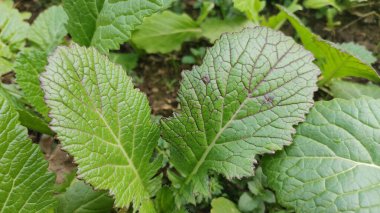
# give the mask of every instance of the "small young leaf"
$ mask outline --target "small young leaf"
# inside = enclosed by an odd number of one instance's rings
[[[136,210],[140,208],[140,212],[154,211],[153,203],[150,199],[161,186],[161,176],[155,176],[161,165],[160,159],[152,160],[153,151],[157,144],[159,133],[158,126],[151,121],[150,108],[146,96],[134,88],[131,79],[120,66],[110,62],[108,58],[102,55],[95,48],[87,48],[72,44],[71,48],[59,47],[49,59],[49,63],[45,72],[41,74],[41,80],[47,104],[51,108],[50,115],[52,119],[51,124],[52,129],[56,132],[64,148],[72,155],[79,166],[78,170],[79,176],[96,188],[109,190],[111,194],[115,196],[115,206],[120,207],[127,207],[131,202]]]
[[[12,8],[6,4],[0,2],[0,64],[0,75],[5,73],[11,71],[12,67],[12,63],[18,51],[24,47],[25,42],[27,34],[29,28],[29,24],[23,21],[24,19],[23,15],[16,10]]]
[[[48,121],[50,120],[48,116],[49,110],[44,101],[44,94],[40,86],[39,74],[44,71],[45,67],[47,63],[47,54],[43,51],[35,49],[24,49],[18,56],[16,60],[14,70],[15,68],[17,82],[23,91],[25,95],[25,99]]]
[[[263,202],[260,200],[256,200],[249,195],[249,193],[245,192],[240,196],[238,203],[238,206],[241,211],[246,212],[251,212],[256,208],[259,206],[260,202]]]
[[[174,50],[180,50],[182,43],[191,39],[199,37],[201,33],[201,30],[196,22],[190,17],[186,14],[177,14],[170,11],[165,11],[160,14],[155,14],[145,19],[142,25],[138,26],[136,31],[133,33],[132,40],[136,46],[145,50],[149,53],[168,53]]]
[[[214,199],[213,199],[211,203],[212,209],[211,208],[211,213],[227,213],[225,212],[232,213],[239,213],[241,212],[237,209],[235,204],[231,201],[226,198],[222,197]]]
[[[105,191],[96,191],[90,186],[81,181],[75,181],[67,190],[66,192],[57,196],[59,204],[57,205],[56,212],[59,213],[85,212],[88,213],[111,212],[113,205],[113,199],[109,197]]]
[[[102,52],[107,52],[111,49],[119,49],[120,44],[129,40],[131,36],[131,32],[135,29],[135,27],[142,23],[144,17],[147,17],[169,6],[172,0],[134,0],[122,1],[100,0],[63,0],[63,6],[69,18],[67,28],[74,41],[82,45],[89,46],[95,46]]]
[[[208,185],[208,174],[210,170],[224,175],[228,178],[240,177],[253,175],[253,163],[256,154],[272,153],[291,143],[292,139],[291,134],[295,132],[292,126],[304,120],[304,115],[313,104],[313,94],[316,89],[316,82],[319,72],[318,67],[312,63],[313,57],[292,39],[268,28],[258,27],[247,29],[238,33],[224,34],[206,54],[202,65],[184,73],[179,93],[179,97],[182,113],[171,118],[162,121],[163,137],[170,145],[170,161],[179,174],[177,178],[171,174],[172,179],[179,188],[178,193],[183,202],[195,202],[195,195],[208,197],[210,193]]]
[[[359,211],[374,212],[380,212],[380,160],[379,156],[380,150],[380,101],[368,97],[350,100],[336,99],[330,101],[318,102],[308,115],[307,120],[298,127],[293,145],[280,152],[273,157],[265,157],[263,163],[263,171],[268,177],[269,186],[276,191],[278,200],[283,206],[294,208],[298,212],[355,212]]]
[[[62,43],[64,37],[67,33],[65,26],[67,23],[68,18],[65,12],[61,6],[53,6],[48,9],[40,14],[30,27],[30,31],[28,35],[28,39],[37,45],[40,49],[45,51],[48,53],[52,50],[57,46]]]
[[[264,19],[261,23],[262,26],[266,26],[276,30],[280,29],[287,19],[287,18],[286,14],[282,11],[281,11],[276,15],[271,16],[266,20]],[[302,10],[302,6],[298,4],[298,0],[294,0],[290,3],[291,4],[285,7],[289,10],[288,11],[293,13],[297,11]]]
[[[202,3],[202,7],[201,5],[200,13],[196,21],[199,24],[201,24],[206,18],[213,9],[215,6],[216,5],[212,2],[205,1],[203,2]]]
[[[329,86],[330,89],[333,96],[336,98],[350,99],[359,98],[363,96],[368,96],[376,99],[380,99],[380,86],[373,84],[361,84],[352,82],[344,81],[333,81]]]
[[[242,12],[244,12],[248,18],[249,19],[257,23],[258,23],[259,19],[260,19],[259,14],[265,7],[266,3],[266,1],[260,0],[233,0],[234,6],[234,7]]]
[[[40,150],[39,146],[32,143],[28,138],[27,129],[19,124],[18,118],[18,114],[8,101],[4,97],[0,95],[0,173],[0,212],[47,212],[53,208],[55,204],[55,200],[53,196],[53,188],[55,179],[53,173],[48,172],[48,166]]]
[[[336,0],[306,0],[302,2],[305,8],[315,9],[319,9],[328,6],[332,6],[339,10],[341,10],[341,9],[336,2]]]
[[[35,114],[35,112],[29,109],[27,109],[23,104],[22,106],[18,105],[16,109],[20,116],[19,115],[19,120],[21,124],[29,129],[42,133],[50,135],[54,135],[53,131],[49,128],[47,121]]]
[[[366,78],[373,81],[380,82],[379,76],[374,69],[374,68],[360,60],[360,59],[346,52],[337,45],[330,42],[322,39],[317,35],[313,34],[308,28],[304,26],[300,20],[293,14],[283,7],[279,6],[282,11],[286,13],[288,19],[298,33],[306,49],[307,49],[313,53],[317,60],[316,63],[320,68],[322,72],[323,78],[320,82],[320,85],[324,85],[332,79],[341,77],[352,76]]]

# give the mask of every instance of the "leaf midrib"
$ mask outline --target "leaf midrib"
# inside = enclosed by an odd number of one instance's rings
[[[303,159],[337,159],[347,161],[357,166],[363,166],[372,167],[380,170],[380,165],[363,162],[360,162],[350,159],[338,156],[288,156],[285,158],[290,159],[290,158]]]
[[[199,169],[203,164],[209,153],[214,146],[215,146],[216,142],[227,127],[229,127],[230,123],[232,123],[232,121],[234,121],[237,115],[243,107],[245,104],[246,100],[250,99],[247,97],[240,105],[239,107],[228,122],[224,125],[222,129],[219,130],[219,131],[211,143],[207,148],[203,154],[201,158],[196,165],[186,180],[185,183],[188,184],[193,176],[196,174]]]

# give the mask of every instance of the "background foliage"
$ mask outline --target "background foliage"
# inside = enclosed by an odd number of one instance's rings
[[[172,0],[43,0],[39,1],[7,0],[0,3],[0,212],[268,212],[378,212],[380,197],[379,181],[380,137],[379,96],[380,2],[373,0],[192,0],[188,1]]]

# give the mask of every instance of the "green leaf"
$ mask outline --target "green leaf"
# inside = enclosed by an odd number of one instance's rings
[[[196,58],[195,60],[194,56],[190,55],[187,55],[183,57],[182,56],[181,63],[186,64],[195,64],[196,62]]]
[[[153,151],[157,144],[159,137],[159,127],[151,121],[149,104],[146,96],[134,88],[131,79],[120,66],[110,62],[108,58],[102,55],[94,48],[86,48],[73,45],[69,47],[59,47],[49,59],[49,63],[45,72],[41,74],[41,80],[47,104],[51,110],[49,115],[52,119],[50,126],[57,133],[64,149],[68,151],[79,165],[78,176],[98,189],[109,190],[111,195],[115,196],[115,207],[126,207],[132,202],[135,209],[144,212],[154,211],[153,203],[150,199],[161,186],[161,176],[155,176],[161,164],[161,159],[152,160]]]
[[[173,192],[167,187],[162,187],[158,192],[156,196],[156,199],[154,200],[157,211],[157,212],[161,213],[170,212],[174,212],[176,208],[176,206],[174,200]]]
[[[249,193],[245,192],[240,196],[238,203],[238,206],[241,211],[246,212],[251,212],[256,208],[257,208],[262,201],[256,199],[256,200],[249,195]]]
[[[234,6],[237,9],[244,13],[245,13],[248,18],[249,19],[257,23],[258,23],[260,18],[259,13],[264,9],[266,5],[266,1],[258,0],[233,0]]]
[[[202,5],[200,9],[200,13],[196,21],[199,24],[201,24],[206,18],[209,14],[214,8],[215,4],[212,2],[205,1],[201,3],[203,4]]]
[[[13,5],[13,0],[2,0],[1,3],[9,7],[12,7]]]
[[[53,189],[55,178],[53,173],[48,172],[48,164],[41,152],[38,145],[33,144],[28,138],[27,129],[19,124],[18,118],[18,114],[8,101],[4,97],[0,95],[0,166],[0,212],[46,212],[54,207],[55,201],[53,194]]]
[[[343,43],[339,45],[340,47],[352,55],[354,55],[361,60],[366,63],[369,64],[375,63],[377,60],[375,56],[370,51],[365,48],[367,47],[351,42],[347,42],[349,43]]]
[[[67,190],[66,192],[57,196],[58,201],[59,203],[56,209],[56,213],[70,213],[74,212],[79,213],[92,213],[107,212],[111,212],[113,205],[113,199],[109,197],[105,191],[97,191],[93,190],[91,186],[88,185],[81,181],[75,181]]]
[[[45,120],[38,116],[31,110],[26,107],[24,102],[10,93],[4,86],[0,84],[0,95],[4,97],[8,102],[13,107],[15,108],[19,115],[19,120],[21,124],[29,129],[34,130],[41,133],[44,133],[49,135],[53,135],[53,133],[48,126],[47,122]]]
[[[204,21],[201,25],[202,31],[202,36],[206,38],[211,42],[213,43],[224,33],[241,31],[242,29],[253,25],[252,23],[244,18],[239,18],[227,19],[223,20],[218,18],[209,18]]]
[[[255,170],[255,176],[254,176],[252,181],[248,182],[248,188],[253,195],[258,196],[264,192],[265,191],[264,186],[266,187],[267,181],[266,176],[263,174],[261,166]]]
[[[61,194],[67,191],[72,183],[73,183],[77,180],[76,177],[76,169],[74,169],[69,172],[70,173],[65,173],[63,176],[63,180],[60,180],[60,182],[55,184],[54,188],[54,192],[57,194]],[[56,145],[55,150],[59,147],[57,146]],[[59,148],[60,150],[60,147]]]
[[[41,13],[33,23],[31,27],[28,35],[28,39],[32,42],[36,44],[39,48],[47,52],[49,52],[57,46],[62,43],[64,37],[67,33],[65,26],[67,23],[68,18],[65,12],[61,6],[53,6]]]
[[[361,84],[352,82],[342,81],[334,81],[329,85],[332,95],[337,98],[350,99],[359,98],[363,96],[368,96],[376,99],[380,99],[380,88],[378,85],[370,84]]]
[[[297,133],[294,139],[294,144],[272,157],[266,157],[263,162],[264,173],[268,176],[269,186],[276,191],[278,202],[287,207],[295,208],[296,212],[380,212],[380,160],[379,156],[380,150],[380,100],[369,98],[348,100],[338,99],[327,101],[318,102],[308,115],[306,121],[297,128]]]
[[[12,63],[18,51],[24,47],[27,34],[28,33],[29,25],[28,23],[23,21],[25,17],[17,10],[12,8],[4,3],[0,3],[0,64],[0,75],[5,73],[11,71],[12,67]]]
[[[82,45],[89,46],[95,46],[102,52],[108,52],[108,50],[119,49],[119,45],[129,40],[131,36],[131,32],[139,25],[142,23],[144,17],[147,17],[169,6],[172,0],[130,0],[126,1],[114,0],[63,0],[63,6],[69,18],[67,28],[74,41]]]
[[[225,212],[232,213],[240,213],[238,209],[237,209],[235,204],[231,201],[223,197],[218,198],[214,199],[213,199],[211,203],[212,206],[211,213],[227,213]]]
[[[380,79],[374,68],[360,60],[360,59],[350,54],[342,49],[337,45],[330,42],[322,39],[317,35],[312,33],[309,29],[305,27],[302,23],[295,15],[291,13],[285,8],[279,6],[279,8],[287,14],[287,18],[296,30],[302,41],[306,49],[307,49],[313,53],[317,60],[316,63],[320,68],[322,72],[323,78],[319,81],[320,85],[324,85],[332,79],[341,77],[352,76],[365,78],[373,81],[380,82]]]
[[[291,134],[295,131],[292,126],[304,120],[304,115],[313,104],[313,93],[316,89],[316,82],[319,69],[312,63],[313,57],[291,38],[268,28],[257,27],[246,29],[240,33],[224,34],[206,54],[201,66],[194,67],[192,71],[185,71],[178,96],[180,101],[182,113],[168,119],[162,120],[163,137],[170,145],[170,161],[179,175],[170,174],[175,187],[178,188],[179,198],[186,202],[195,202],[195,196],[209,196],[208,173],[212,171],[224,175],[229,179],[253,175],[252,165],[256,154],[272,153],[291,143],[292,139]]]
[[[270,16],[268,20],[266,20],[264,19],[261,23],[262,26],[266,26],[276,30],[280,29],[287,19],[287,18],[286,14],[282,11],[281,11],[276,15]],[[302,10],[302,6],[298,4],[298,0],[293,0],[290,4],[290,5],[286,7],[288,10],[288,11],[293,13],[297,11]]]
[[[168,213],[166,212],[175,213],[185,213],[189,212],[187,211],[183,208],[178,209],[177,207],[176,209],[176,204],[174,201],[174,197],[173,193],[169,187],[165,186],[158,191],[154,200],[155,207],[157,212],[160,213]]]
[[[341,8],[340,8],[335,0],[305,0],[303,3],[303,4],[305,8],[314,9],[319,9],[328,6],[332,6],[336,8],[337,10],[341,11]]]
[[[47,122],[43,119],[37,115],[31,110],[24,107],[26,106],[20,106],[17,108],[16,109],[19,114],[20,115],[19,120],[23,126],[27,127],[29,129],[42,133],[50,135],[55,135],[49,127]]]
[[[132,40],[137,47],[145,50],[149,53],[168,53],[175,50],[180,50],[182,43],[198,37],[201,33],[201,30],[196,22],[190,17],[186,14],[177,14],[170,11],[165,11],[160,14],[155,14],[145,19],[142,25],[138,26],[136,31],[133,33]]]
[[[44,98],[44,93],[40,86],[39,74],[44,71],[45,67],[47,64],[47,54],[43,51],[35,49],[26,49],[18,55],[16,60],[14,69],[16,73],[16,81],[23,91],[25,99],[48,121],[50,120],[48,115],[49,110],[45,103]]]
[[[0,76],[12,70],[13,64],[12,66],[12,62],[4,58],[0,57]]]
[[[115,63],[118,64],[120,64],[127,72],[128,73],[137,67],[139,55],[135,53],[110,53],[109,56],[110,60]]]

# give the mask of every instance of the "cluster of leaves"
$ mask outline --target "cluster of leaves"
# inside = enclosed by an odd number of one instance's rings
[[[327,21],[327,26],[331,28],[333,28],[341,24],[339,21],[335,21],[334,19],[337,14],[341,13],[346,10],[357,7],[362,6],[366,6],[377,2],[378,3],[376,0],[304,0],[303,5],[305,8],[317,10],[316,17],[318,18],[322,17],[326,17]]]
[[[233,0],[234,6],[231,13],[222,18],[215,16],[208,17],[215,6],[221,6],[217,2],[205,1],[200,4],[200,12],[198,18],[195,20],[185,13],[179,14],[170,11],[166,11],[148,17],[137,29],[132,36],[132,42],[136,47],[141,48],[150,53],[168,53],[180,49],[183,42],[193,40],[202,37],[213,43],[220,37],[222,33],[239,31],[247,27],[251,27],[258,24],[276,29],[280,28],[286,19],[285,14],[281,12],[267,19],[259,14],[265,7],[265,1],[248,0]],[[298,4],[298,0],[294,0],[286,7],[292,12],[299,11],[302,7]]]
[[[0,212],[75,212],[109,212],[113,208],[123,211],[158,212],[186,212],[187,208],[211,201],[211,212],[263,212],[288,211],[305,212],[380,211],[380,125],[379,76],[371,65],[375,60],[369,51],[354,44],[333,44],[312,33],[292,12],[302,9],[295,0],[285,7],[279,6],[279,13],[267,19],[258,14],[265,6],[265,1],[253,0],[234,0],[234,6],[248,18],[208,18],[216,3],[210,2],[201,4],[200,14],[196,20],[185,14],[178,14],[166,9],[171,5],[171,0],[141,0],[115,1],[93,0],[64,0],[62,6],[54,6],[41,13],[31,25],[23,20],[28,16],[20,13],[9,4],[0,3],[0,73],[15,72],[17,84],[0,84]],[[201,37],[207,37],[214,45],[206,51],[193,49],[193,55],[204,55],[202,64],[184,72],[178,95],[181,111],[156,123],[152,118],[148,100],[144,94],[134,87],[132,80],[123,68],[134,67],[133,63],[118,65],[119,60],[135,60],[133,55],[121,55],[110,51],[119,49],[121,44],[128,42],[149,52],[165,53],[180,49],[182,42]],[[54,175],[50,172],[39,148],[28,139],[27,128],[42,133],[56,136],[66,151],[73,156],[78,166],[77,175],[69,176],[65,187],[54,187]],[[238,205],[224,197],[223,186],[219,181],[221,176],[231,181],[249,177],[245,192],[239,195]],[[302,45],[277,30],[288,19],[301,38]],[[318,88],[329,92],[334,100],[314,102],[313,97]],[[344,77],[360,77],[372,82],[367,85],[344,81]],[[65,39],[68,33],[73,40]],[[259,162],[259,168],[252,167]]]

